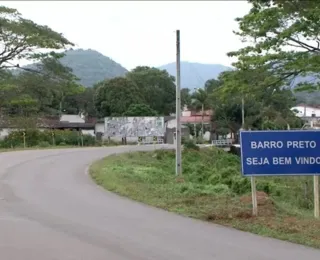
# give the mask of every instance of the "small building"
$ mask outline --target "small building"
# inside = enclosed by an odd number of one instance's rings
[[[291,108],[291,112],[292,110],[296,115],[297,116],[301,118],[316,117],[320,117],[320,107],[315,106],[311,106],[304,104],[300,104]]]
[[[52,129],[81,131],[83,134],[87,134],[95,136],[95,125],[97,120],[93,118],[88,120],[84,118],[80,115],[63,115],[60,117],[56,116],[38,117],[29,118],[23,117],[0,117],[0,138],[4,138],[10,134],[10,132],[28,128],[36,128],[41,131]]]
[[[177,120],[175,119],[170,119],[172,120],[168,120],[165,124],[165,131],[164,142],[168,144],[174,144],[176,139],[176,134]],[[190,132],[188,127],[184,125],[181,125],[181,138],[189,139],[190,137]]]

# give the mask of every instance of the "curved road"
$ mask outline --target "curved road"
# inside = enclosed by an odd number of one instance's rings
[[[0,259],[7,260],[144,260],[242,260],[299,260],[303,259],[314,260],[319,260],[320,250],[314,250],[297,245],[257,236],[208,223],[182,217],[137,203],[105,191],[95,185],[85,173],[85,170],[92,161],[111,154],[131,150],[153,149],[153,147],[130,147],[74,149],[10,152],[0,154]]]

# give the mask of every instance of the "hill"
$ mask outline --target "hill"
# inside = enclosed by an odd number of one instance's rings
[[[120,76],[124,76],[128,71],[123,67],[119,64],[114,61],[110,58],[105,56],[97,51],[89,49],[87,50],[79,49],[74,50],[69,50],[65,52],[65,56],[60,60],[62,64],[71,68],[73,72],[80,80],[81,84],[87,87],[92,87],[96,83],[105,79],[112,78]],[[35,66],[33,63],[24,67],[30,68],[34,68]]]
[[[80,79],[81,84],[87,87],[92,87],[96,83],[105,79],[112,78],[120,76],[124,76],[128,71],[122,66],[111,59],[96,51],[90,49],[86,50],[80,49],[75,50],[69,50],[64,53],[66,54],[61,60],[62,64],[69,67],[73,69],[73,73]]]
[[[198,88],[202,88],[207,80],[214,78],[216,79],[220,73],[224,71],[230,70],[233,68],[218,64],[206,64],[187,62],[181,62],[181,88],[187,88],[191,89]],[[171,63],[158,67],[161,69],[163,69],[173,76],[176,76],[176,62]]]

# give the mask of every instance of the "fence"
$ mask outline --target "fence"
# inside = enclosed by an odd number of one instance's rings
[[[164,137],[162,136],[159,137],[155,136],[153,137],[148,136],[144,137],[138,137],[138,145],[156,144],[164,144]]]
[[[212,146],[221,147],[227,147],[232,145],[233,141],[232,139],[223,139],[219,140],[212,140]]]

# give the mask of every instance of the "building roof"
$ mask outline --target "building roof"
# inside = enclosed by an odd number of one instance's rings
[[[94,119],[90,122],[81,123],[77,122],[73,122],[59,121],[59,117],[35,117],[31,118],[23,117],[0,117],[0,127],[5,128],[21,128],[30,126],[35,126],[41,128],[77,128],[90,129],[94,128],[95,124]]]
[[[202,116],[182,116],[181,119],[181,123],[202,123]],[[203,116],[203,122],[206,123],[210,123],[211,121],[211,116]]]
[[[62,122],[79,123],[84,123],[85,121],[85,119],[80,116],[76,114],[75,115],[67,114],[63,114],[62,116],[61,114],[60,121]]]
[[[191,116],[202,116],[202,111],[189,111],[191,112]],[[204,110],[203,113],[204,111],[203,115],[206,116],[212,116],[213,114],[213,110]]]
[[[316,106],[313,106],[301,103],[302,104],[299,104],[293,107],[293,108],[296,107],[304,107],[314,109],[320,109],[320,106],[314,105]]]

